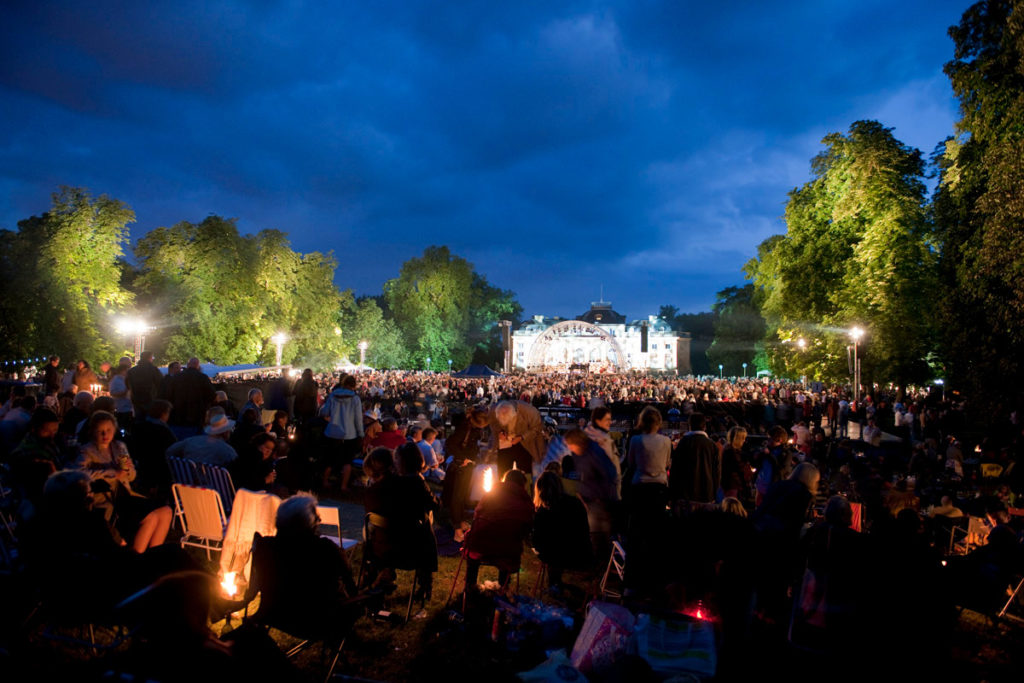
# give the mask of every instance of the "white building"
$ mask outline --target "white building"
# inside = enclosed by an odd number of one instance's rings
[[[592,371],[665,370],[688,374],[690,370],[690,335],[673,330],[665,319],[652,315],[644,319],[626,323],[626,317],[614,311],[610,302],[592,302],[588,311],[572,320],[555,317],[535,316],[512,334],[512,362],[515,368],[537,371],[550,370],[567,370],[574,367],[586,367]],[[643,327],[647,330],[647,351],[642,350]]]

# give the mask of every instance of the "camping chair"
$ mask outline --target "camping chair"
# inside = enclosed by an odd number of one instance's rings
[[[1008,612],[1012,607],[1024,588],[1024,574],[1021,574],[1010,594],[1008,599],[996,616],[1000,618],[1007,618],[1020,623],[1024,623],[1024,618]],[[1008,588],[1012,587],[1012,583]]]
[[[172,493],[176,512],[182,522],[183,535],[180,543],[183,548],[188,545],[205,549],[208,561],[211,557],[211,550],[221,551],[227,524],[227,519],[220,495],[214,489],[176,484],[172,484]]]
[[[465,541],[460,553],[460,561],[453,579],[448,598],[449,603],[455,592],[462,567],[467,560],[479,562],[480,566],[491,566],[508,572],[509,576],[501,587],[502,591],[506,590],[514,572],[516,583],[516,592],[520,591],[520,576],[522,561],[522,545],[526,538],[522,524],[516,521],[494,520],[487,523],[485,533],[504,538],[514,538],[518,536],[518,552],[514,554],[488,555],[482,553],[475,549],[473,539],[475,533],[479,534],[482,528],[479,521],[467,533]],[[463,609],[465,606],[465,592],[471,587],[465,584],[463,595]]]
[[[4,483],[7,478],[8,468],[6,464],[0,465],[0,524],[12,543],[16,543],[17,539],[15,531],[15,511],[20,501],[14,490]]]
[[[236,492],[230,473],[224,467],[197,462],[193,463],[195,467],[200,481],[199,485],[205,486],[214,489],[220,495],[226,514],[230,516]]]
[[[623,592],[626,556],[624,549],[619,541],[612,540],[612,548],[607,566],[599,586],[599,592],[602,599],[613,598],[621,602],[623,596]],[[608,584],[613,572],[617,578],[619,589],[609,588]]]
[[[359,607],[373,596],[356,596],[338,604],[343,610],[326,612],[324,601],[313,599],[296,599],[294,591],[290,595],[288,582],[294,582],[295,564],[288,561],[275,547],[276,537],[264,537],[257,532],[252,540],[252,569],[245,599],[248,604],[259,593],[260,605],[256,613],[249,618],[255,625],[264,628],[273,628],[301,640],[284,654],[291,659],[310,645],[319,642],[321,646],[322,661],[330,660],[324,679],[325,683],[331,680],[347,636],[359,615]],[[328,601],[335,596],[322,596]]]
[[[171,474],[171,478],[172,482],[191,486],[200,485],[196,471],[196,463],[190,460],[171,456],[167,456],[166,461]]]
[[[318,532],[320,536],[327,538],[337,545],[342,550],[347,551],[357,545],[358,541],[354,539],[342,538],[341,531],[339,509],[335,507],[317,505],[316,511],[320,521]],[[332,527],[336,532],[325,531],[324,527]]]
[[[990,530],[983,517],[969,516],[967,522],[966,529],[954,525],[951,535],[951,553],[966,555],[972,550],[985,544]]]
[[[397,570],[413,571],[413,576],[405,619],[409,621],[418,583],[418,568],[415,553],[392,552],[391,557],[377,557],[374,552],[375,541],[379,539],[386,539],[389,533],[388,529],[389,525],[388,519],[382,515],[376,513],[368,512],[364,518],[364,537],[363,554],[358,578],[356,583],[359,590],[363,588],[362,582],[365,571],[369,566],[378,570],[387,569],[395,570],[397,579]]]

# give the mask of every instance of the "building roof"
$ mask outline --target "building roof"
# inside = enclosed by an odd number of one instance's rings
[[[592,302],[589,310],[575,319],[593,324],[608,325],[625,324],[626,320],[625,316],[613,310],[611,302],[599,301],[601,302]]]

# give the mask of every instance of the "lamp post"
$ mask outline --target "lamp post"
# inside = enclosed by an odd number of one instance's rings
[[[359,342],[358,346],[360,353],[360,366],[365,365],[365,359],[366,351],[368,347],[368,342],[364,340]]]
[[[425,360],[426,360],[426,370],[429,371],[431,362],[431,357],[427,356]]]
[[[745,380],[746,376],[746,373],[748,365],[747,361],[742,363],[743,373],[743,377]]]
[[[276,346],[275,365],[280,366],[282,362],[282,357],[283,345],[288,341],[288,337],[283,333],[280,332],[273,336],[271,340]]]
[[[144,349],[145,337],[150,328],[144,320],[140,319],[124,319],[118,323],[118,332],[124,335],[134,336],[133,351],[133,362],[137,362],[141,354]]]
[[[855,327],[850,330],[850,334],[853,340],[853,347],[854,353],[853,357],[854,393],[855,404],[859,403],[860,385],[860,364],[858,351],[859,341],[865,332],[859,327]]]
[[[447,361],[449,369],[449,374],[451,374],[452,363],[453,363],[452,359],[448,359]]]
[[[723,376],[723,364],[719,364],[718,367],[720,374],[720,378],[724,377]]]

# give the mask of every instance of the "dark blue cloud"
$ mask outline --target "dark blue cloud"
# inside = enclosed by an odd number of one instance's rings
[[[822,136],[863,118],[877,118],[926,152],[951,130],[956,111],[941,68],[953,50],[945,32],[968,5],[952,1],[777,3],[742,2],[720,7],[675,2],[451,3],[326,3],[310,2],[14,2],[0,16],[0,228],[47,209],[49,194],[61,184],[82,185],[127,201],[138,213],[133,238],[157,226],[216,214],[237,217],[242,230],[283,229],[300,251],[333,250],[339,259],[338,285],[376,294],[403,262],[430,244],[449,244],[496,284],[517,292],[528,313],[574,315],[603,291],[629,317],[643,316],[668,302],[688,311],[708,308],[717,290],[743,281],[740,270],[762,239],[779,230],[787,191],[805,181]]]

